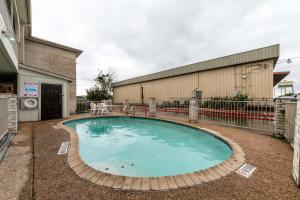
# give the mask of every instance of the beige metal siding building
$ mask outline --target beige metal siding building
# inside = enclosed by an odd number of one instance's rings
[[[146,103],[150,97],[154,97],[158,100],[167,101],[165,100],[196,97],[199,93],[202,99],[203,98],[233,96],[238,92],[245,94],[254,99],[273,98],[273,86],[278,83],[273,83],[274,77],[273,70],[279,56],[279,45],[271,46],[240,53],[210,60],[184,66],[143,76],[113,83],[113,99],[114,103],[122,103],[124,99],[128,99],[130,103]]]

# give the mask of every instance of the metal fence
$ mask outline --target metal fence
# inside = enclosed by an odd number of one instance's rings
[[[274,110],[274,106],[275,102],[269,100],[261,101],[229,101],[217,100],[203,99],[201,100],[197,100],[198,110],[198,120],[204,121],[212,123],[228,125],[265,131],[269,132],[273,132]],[[172,100],[168,101],[157,101],[156,110],[158,115],[170,115],[187,118],[189,113],[189,100]],[[146,116],[149,108],[145,107],[145,114]]]
[[[250,129],[260,130],[270,135],[273,135],[275,119],[275,101],[269,99],[265,100],[240,101],[226,100],[219,100],[204,99],[200,100],[196,100],[198,107],[198,120],[201,121],[218,124],[233,126]],[[180,117],[187,120],[189,116],[189,103],[191,99],[184,99],[176,100],[172,99],[168,101],[156,100],[156,109],[157,115],[172,116]],[[293,141],[294,133],[296,106],[296,102],[288,101],[284,101],[285,113],[285,119],[284,123],[285,129],[284,135],[287,139]],[[91,101],[84,99],[77,99],[77,112],[80,113],[89,112]],[[143,105],[135,105],[135,113],[137,114],[148,115],[149,107],[147,103]],[[122,108],[122,105],[114,105],[113,110],[115,112],[120,112]],[[106,104],[112,104],[112,101],[105,101]],[[104,101],[93,101],[93,103],[99,103]],[[128,100],[129,104],[133,106],[132,101]]]
[[[84,113],[89,112],[90,106],[90,105],[89,101],[88,101],[84,99],[77,99],[76,110],[77,113]]]
[[[8,105],[7,98],[1,98],[0,96],[0,142],[2,138],[7,132],[8,130]]]
[[[217,123],[235,126],[248,128],[268,131],[273,133],[274,109],[274,101],[228,101],[206,100],[202,100],[198,102],[199,108],[199,119],[202,120],[211,121]]]
[[[86,113],[90,112],[90,103],[94,103],[96,104],[101,103],[105,103],[109,105],[113,104],[112,103],[111,100],[94,101],[90,101],[82,98],[77,98],[76,111],[78,113]]]

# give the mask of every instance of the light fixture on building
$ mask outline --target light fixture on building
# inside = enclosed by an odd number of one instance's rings
[[[15,41],[15,40],[7,31],[3,30],[2,29],[2,33],[4,37],[5,37],[11,41]]]
[[[294,59],[299,59],[300,57],[292,57],[294,58],[290,58],[278,60],[280,61],[275,64],[288,63],[289,64],[293,62]]]

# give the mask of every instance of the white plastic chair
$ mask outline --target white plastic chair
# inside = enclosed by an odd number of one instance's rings
[[[127,113],[127,112],[129,108],[129,104],[127,104],[123,106],[122,109],[122,113]]]
[[[98,115],[100,111],[101,115],[106,114],[104,113],[109,114],[110,112],[108,108],[105,103],[100,103],[99,105],[98,103],[98,108],[97,113]]]
[[[135,106],[131,106],[128,112],[128,114],[136,115],[135,114]]]
[[[122,108],[122,113],[125,113],[126,115],[129,114],[133,114],[134,116],[135,112],[135,106],[131,106],[128,104],[126,105]]]
[[[95,112],[98,112],[97,105],[94,103],[90,103],[90,114],[95,114]]]
[[[108,105],[104,103],[101,105],[103,105],[104,111],[105,113],[110,114],[111,111],[110,110]]]

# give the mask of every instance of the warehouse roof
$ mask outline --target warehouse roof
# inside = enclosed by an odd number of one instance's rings
[[[115,82],[112,84],[114,88],[115,87],[136,83],[154,80],[159,79],[191,73],[201,71],[220,68],[241,64],[259,61],[262,60],[273,59],[275,60],[274,64],[276,63],[279,56],[279,44],[274,45],[256,49],[252,50],[231,55],[217,58],[188,65],[154,73],[133,78],[121,81]]]

